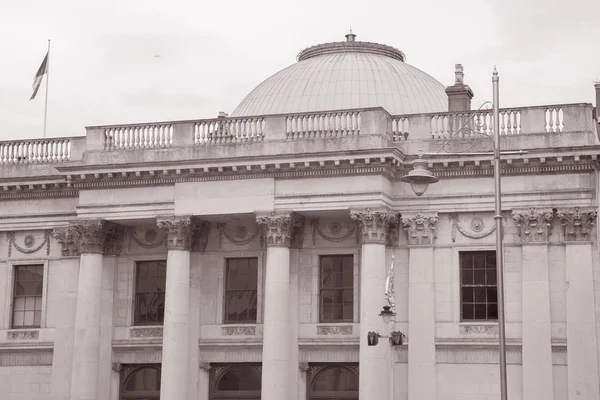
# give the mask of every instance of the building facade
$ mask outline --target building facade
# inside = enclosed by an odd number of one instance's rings
[[[233,399],[299,400],[328,399],[482,399],[499,399],[498,310],[496,272],[491,111],[470,106],[473,95],[458,64],[454,84],[447,87],[406,62],[402,52],[392,47],[359,41],[350,33],[345,41],[312,46],[299,54],[297,63],[272,76],[250,93],[231,114],[216,119],[89,127],[83,137],[0,142],[0,399],[68,400],[177,399],[202,400]],[[510,399],[599,399],[600,273],[597,224],[600,85],[596,85],[597,104],[564,104],[500,109],[501,149],[515,152],[502,156],[502,184],[508,386]],[[419,197],[404,180],[418,159],[440,180]],[[386,289],[396,315],[388,325],[378,314],[387,303]],[[369,347],[369,332],[377,332],[380,343]],[[402,343],[388,340],[392,332],[403,332]]]

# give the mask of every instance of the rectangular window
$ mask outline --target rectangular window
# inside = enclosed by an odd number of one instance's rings
[[[166,276],[166,260],[160,260],[158,261],[138,261],[136,264],[136,285],[134,305],[134,325],[159,325],[163,323],[164,319],[165,292]]]
[[[12,322],[12,329],[35,328],[41,328],[42,301],[44,265],[28,265],[26,266],[15,266],[14,271],[13,307]]]
[[[231,258],[226,260],[226,277],[225,300],[225,323],[256,323],[257,319],[258,270],[258,258]]]
[[[320,313],[320,322],[353,322],[354,296],[354,264],[352,255],[327,255],[320,257],[320,289],[319,293]]]
[[[461,320],[466,321],[491,320],[497,320],[498,316],[497,299],[496,251],[469,251],[469,252],[459,252],[460,266],[461,296]]]

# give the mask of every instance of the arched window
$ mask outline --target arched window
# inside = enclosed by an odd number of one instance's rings
[[[354,400],[358,400],[359,396],[359,377],[356,369],[350,366],[344,365],[328,365],[326,366],[313,366],[310,371],[311,376],[308,393],[309,400],[336,400],[341,399]]]
[[[239,364],[230,366],[222,365],[213,366],[211,371],[213,372],[211,389],[211,400],[236,400],[240,399],[249,400],[260,400],[261,396],[261,368],[257,365],[247,365]]]
[[[160,396],[161,376],[160,366],[152,366],[147,365],[143,366],[127,366],[122,369],[122,381],[119,400],[130,400],[134,399],[145,400],[159,400]]]

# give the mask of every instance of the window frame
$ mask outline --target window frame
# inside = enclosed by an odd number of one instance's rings
[[[5,329],[13,331],[26,331],[44,329],[46,328],[47,302],[48,269],[48,259],[23,259],[21,260],[12,260],[7,262],[8,268],[7,284],[11,286],[6,289],[7,299],[6,297],[7,310],[4,323]],[[42,290],[42,299],[40,327],[20,328],[13,328],[13,314],[15,282],[16,277],[15,273],[16,267],[27,266],[36,266],[38,265],[43,265]]]
[[[312,296],[314,300],[311,309],[311,322],[320,325],[332,325],[336,324],[347,325],[359,322],[360,308],[359,310],[360,300],[360,261],[358,248],[338,248],[336,249],[318,250],[313,253]],[[353,256],[353,316],[352,320],[331,322],[322,322],[320,308],[320,292],[321,266],[320,261],[322,256],[340,256],[343,255]],[[300,264],[299,268],[303,268]]]
[[[166,284],[166,277],[168,265],[167,264],[167,258],[162,258],[156,255],[150,255],[145,257],[137,257],[132,260],[132,282],[130,286],[131,290],[131,294],[130,296],[131,302],[131,306],[129,307],[129,311],[131,314],[128,319],[131,327],[160,327],[164,326],[164,318],[162,323],[154,323],[136,324],[136,298],[138,282],[137,281],[138,263],[143,262],[158,262],[165,261],[165,298],[167,289]]]
[[[453,285],[453,301],[455,305],[454,310],[454,320],[462,325],[467,325],[471,324],[478,325],[483,325],[488,324],[495,325],[499,321],[496,319],[470,319],[464,320],[462,317],[462,304],[463,306],[462,294],[461,261],[460,263],[461,253],[486,252],[495,252],[496,250],[495,246],[483,245],[485,246],[468,246],[457,248],[453,258],[453,281],[455,282]]]
[[[257,256],[237,256],[233,257],[224,257],[223,283],[222,306],[222,325],[254,325],[258,323],[259,317],[259,309],[261,305],[259,301],[260,286],[261,276],[260,269],[261,271],[260,258]],[[226,308],[227,304],[226,299],[228,291],[227,285],[228,271],[228,260],[233,260],[235,259],[237,260],[242,259],[256,259],[257,267],[257,271],[256,276],[257,280],[256,285],[256,293],[257,299],[256,303],[257,313],[255,321],[231,321],[231,322],[227,320],[227,310]]]

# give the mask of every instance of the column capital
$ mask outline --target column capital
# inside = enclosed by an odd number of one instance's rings
[[[268,247],[285,247],[302,248],[303,242],[305,219],[303,216],[293,212],[285,212],[270,211],[266,212],[256,212],[256,220],[262,232],[266,239],[266,243]]]
[[[201,362],[199,365],[200,369],[204,370],[205,372],[209,372],[211,370],[212,366],[210,363],[206,362]]]
[[[107,234],[106,226],[106,221],[98,219],[93,220],[89,220],[73,222],[71,225],[72,229],[77,233],[77,237],[80,253],[104,253],[104,247]]]
[[[407,234],[408,244],[411,245],[421,245],[430,246],[434,245],[435,239],[437,238],[435,231],[438,220],[438,216],[437,212],[416,212],[412,213],[403,213],[401,217],[401,221]]]
[[[390,236],[390,228],[396,227],[398,223],[398,215],[387,208],[382,207],[378,208],[374,208],[354,209],[350,210],[350,216],[352,220],[356,221],[359,227],[361,235],[361,241],[364,245],[365,243],[378,244],[387,244]]]
[[[519,233],[521,244],[528,243],[540,243],[547,242],[551,233],[551,223],[553,216],[553,210],[550,208],[536,208],[533,207],[525,209],[519,209],[513,210],[512,215],[519,229]]]
[[[596,219],[597,217],[597,208],[582,208],[576,207],[574,208],[570,208],[558,209],[557,214],[558,218],[561,220],[564,227],[564,241],[590,241],[593,233]]]
[[[167,235],[166,239],[167,243],[167,250],[184,250],[191,251],[193,227],[191,215],[186,216],[169,216],[157,217],[157,224],[158,228],[165,231]]]
[[[67,226],[65,227],[59,227],[53,229],[52,235],[58,242],[61,246],[61,254],[63,257],[80,256],[79,248],[77,240],[78,238],[78,234],[73,226]]]
[[[299,364],[299,368],[301,372],[307,372],[309,370],[310,366],[308,362],[300,362]]]

